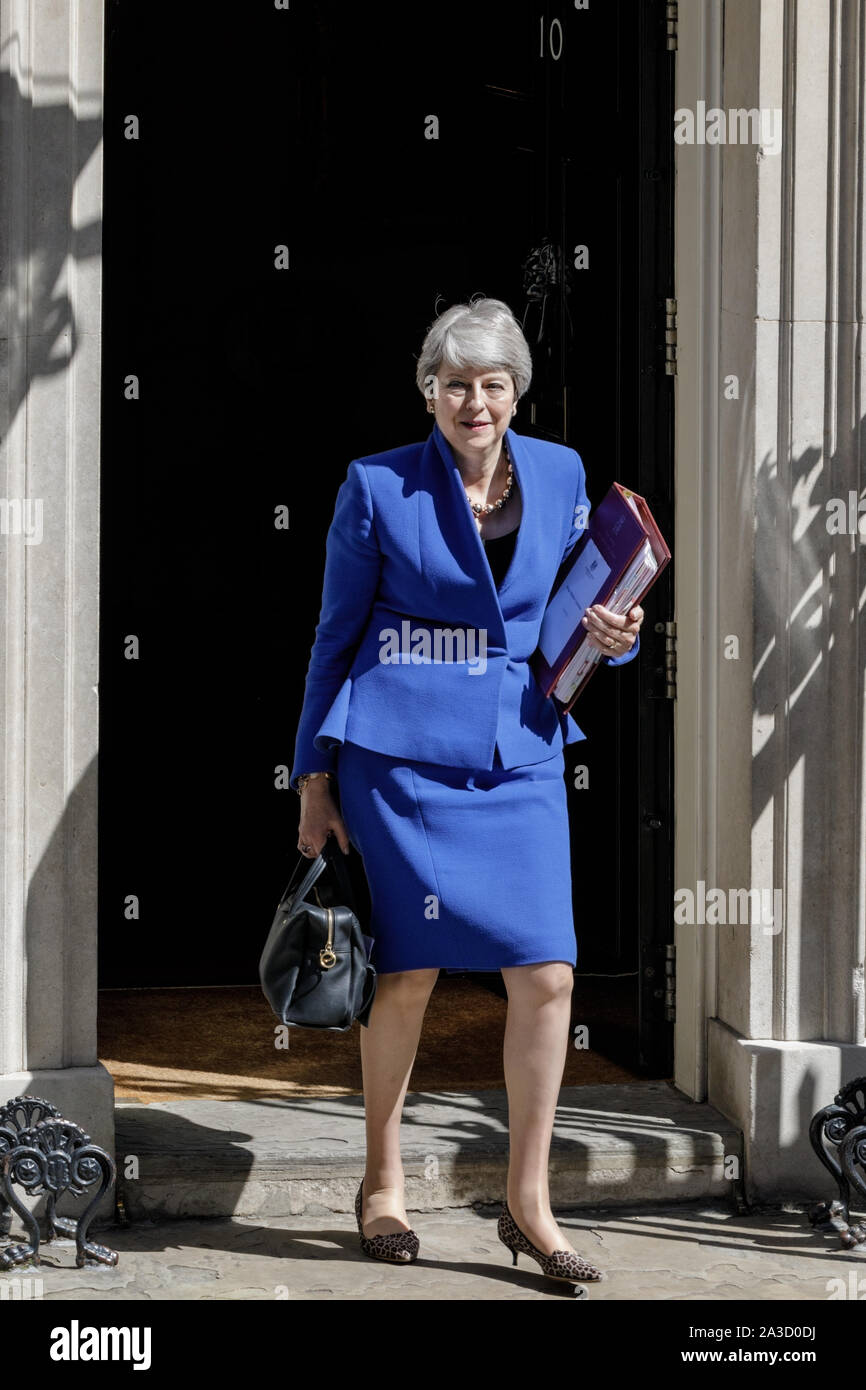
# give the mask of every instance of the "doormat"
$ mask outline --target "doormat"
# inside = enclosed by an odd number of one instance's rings
[[[308,1097],[362,1094],[358,1023],[348,1033],[322,1033],[296,1028],[281,1030],[258,986],[104,990],[99,993],[98,1056],[114,1079],[117,1099],[149,1103],[188,1098],[239,1100],[285,1096]],[[504,1088],[502,1053],[507,1001],[468,976],[443,976],[439,977],[426,1012],[419,1047],[409,1085],[409,1091],[471,1090]],[[632,1068],[637,1048],[635,1022],[621,981],[593,982],[592,988],[577,983],[574,1016],[587,1031],[576,1038],[589,1046],[569,1046],[563,1085],[618,1083],[646,1080]]]

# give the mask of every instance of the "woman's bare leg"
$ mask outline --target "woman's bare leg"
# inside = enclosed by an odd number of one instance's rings
[[[367,1237],[410,1229],[404,1206],[404,1177],[400,1147],[400,1125],[404,1101],[419,1042],[426,1007],[440,971],[431,969],[380,974],[368,1026],[360,1029],[360,1039],[366,1126],[366,1163],[362,1197],[362,1224]]]
[[[568,1048],[573,978],[572,966],[564,962],[548,962],[501,969],[508,996],[508,1005],[503,1056],[509,1111],[510,1148],[506,1198],[513,1218],[526,1236],[545,1254],[574,1248],[559,1228],[550,1209],[548,1177],[549,1159],[554,1120]]]

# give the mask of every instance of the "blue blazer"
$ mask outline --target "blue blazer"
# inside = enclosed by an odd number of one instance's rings
[[[524,507],[513,558],[498,592],[449,442],[435,423],[428,440],[353,460],[340,487],[327,540],[322,605],[309,664],[290,780],[294,788],[300,773],[336,769],[338,746],[347,740],[393,756],[454,766],[493,769],[496,746],[505,769],[545,761],[567,744],[586,738],[570,714],[564,716],[541,690],[528,663],[537,646],[542,615],[559,567],[578,539],[590,509],[581,457],[568,447],[505,431]],[[615,667],[633,659],[639,650],[639,636],[628,654],[601,660]]]

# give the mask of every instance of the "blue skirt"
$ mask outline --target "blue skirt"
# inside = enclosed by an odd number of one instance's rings
[[[371,897],[372,962],[379,973],[431,968],[486,971],[546,961],[576,963],[568,816],[562,751],[544,762],[511,769],[473,770],[398,758],[346,742],[338,748],[337,773],[341,812],[351,840],[362,857]]]

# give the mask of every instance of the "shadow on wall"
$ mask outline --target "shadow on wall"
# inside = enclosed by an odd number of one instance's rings
[[[102,220],[75,227],[73,203],[76,183],[102,141],[102,116],[81,119],[69,105],[67,81],[57,79],[58,100],[53,101],[49,82],[40,78],[40,88],[47,95],[38,105],[21,92],[17,79],[8,71],[0,72],[0,184],[19,193],[9,200],[3,232],[3,274],[0,289],[0,316],[8,341],[7,384],[0,410],[0,437],[5,439],[32,385],[39,378],[65,372],[74,356],[78,341],[74,311],[66,286],[69,258],[74,264],[101,254]],[[14,33],[2,47],[2,61],[7,65],[21,44]]]
[[[792,866],[797,870],[797,885],[788,882],[783,917],[788,941],[790,987],[778,1001],[772,1034],[776,1038],[835,1039],[852,1044],[863,1039],[863,996],[856,979],[855,906],[849,899],[849,886],[855,885],[864,771],[859,746],[857,709],[864,687],[866,646],[861,637],[865,591],[862,549],[866,535],[866,515],[857,510],[862,486],[858,466],[864,450],[864,419],[845,434],[840,430],[832,456],[810,445],[783,465],[772,453],[755,462],[754,494],[755,554],[752,765],[752,832],[791,796],[786,837],[790,843],[776,866],[773,885],[784,888]],[[815,1097],[805,1106],[817,1108],[833,1097]],[[851,651],[858,652],[856,676],[851,680]],[[791,932],[800,946],[791,960]],[[826,865],[835,863],[829,884]],[[750,480],[737,477],[738,488]]]

